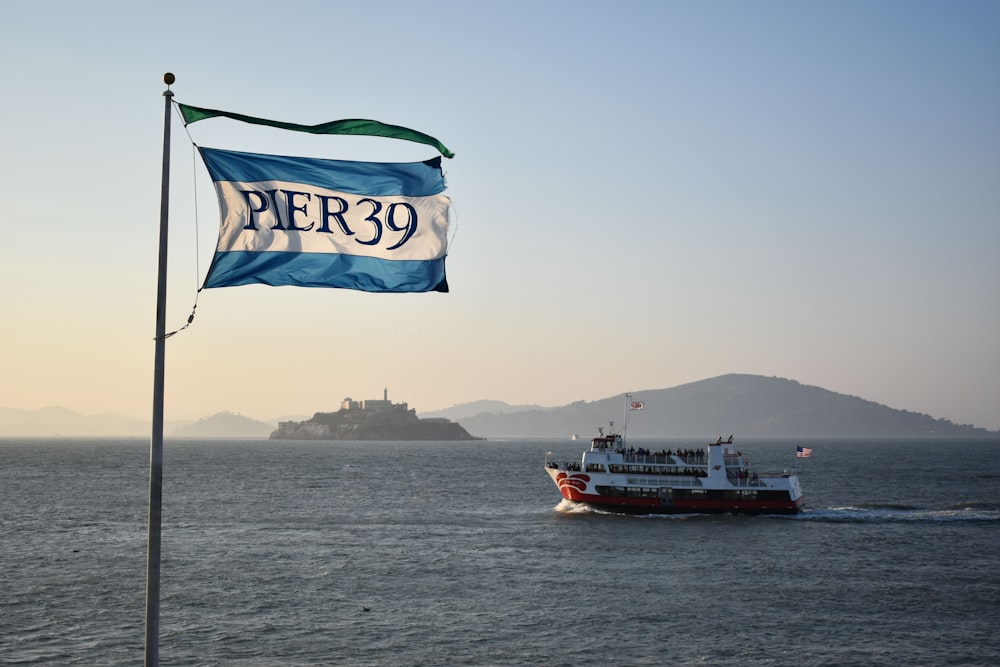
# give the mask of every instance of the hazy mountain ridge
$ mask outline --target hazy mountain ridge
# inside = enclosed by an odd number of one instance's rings
[[[0,437],[151,437],[151,422],[115,413],[92,415],[83,415],[63,407],[49,407],[33,411],[4,408],[0,407]],[[278,422],[262,422],[228,412],[223,412],[194,421],[174,421],[164,423],[165,437],[259,437],[266,438]]]
[[[420,413],[420,418],[444,418],[454,420],[476,416],[482,414],[507,414],[535,410],[548,410],[554,408],[546,408],[536,405],[511,405],[499,400],[479,400],[466,403],[458,404],[446,409]]]
[[[871,401],[782,378],[740,374],[730,374],[670,388],[632,392],[633,398],[644,402],[644,410],[629,412],[628,435],[632,437],[683,437],[714,438],[734,434],[744,437],[982,436],[998,433],[970,425],[958,425],[948,420],[892,408]],[[616,430],[621,428],[625,403],[623,394],[591,402],[578,402],[559,408],[510,414],[483,414],[459,420],[468,431],[484,437],[567,437],[572,434],[589,436],[614,420]]]
[[[670,388],[632,392],[634,399],[643,401],[646,409],[629,413],[628,435],[632,437],[687,437],[710,438],[732,434],[742,437],[983,436],[1000,433],[894,408],[787,379],[754,375],[730,374]],[[444,418],[459,422],[470,434],[480,437],[569,437],[572,433],[588,438],[600,427],[607,427],[611,420],[620,428],[624,412],[624,394],[589,402],[581,400],[561,407],[519,406],[493,400],[475,401],[420,414],[420,418]],[[0,407],[0,437],[150,437],[150,422],[112,413],[86,416],[58,406],[31,411]],[[285,417],[264,421],[225,411],[198,420],[164,424],[165,437],[207,438],[222,437],[267,438],[280,421],[300,421],[305,417]]]
[[[33,411],[4,408],[0,407],[0,436],[9,437],[15,436],[38,437],[87,437],[106,436],[115,437],[124,436],[149,435],[151,428],[150,421],[131,418],[122,414],[110,413],[94,415],[83,415],[62,407],[48,407]]]
[[[170,436],[179,438],[232,437],[259,438],[267,438],[276,426],[278,422],[263,422],[235,413],[224,411],[176,428],[171,432]]]

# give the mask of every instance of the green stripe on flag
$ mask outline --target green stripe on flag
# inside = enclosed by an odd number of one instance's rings
[[[378,121],[362,119],[347,119],[332,121],[315,125],[305,125],[264,119],[235,113],[191,106],[181,103],[177,103],[186,124],[214,117],[224,117],[252,124],[262,125],[295,131],[316,134],[353,135],[375,136],[399,139],[429,145],[437,149],[444,157],[451,158],[455,155],[437,139],[421,132],[404,127],[382,123]]]

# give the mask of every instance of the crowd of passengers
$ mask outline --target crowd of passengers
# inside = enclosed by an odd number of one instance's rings
[[[669,463],[666,457],[676,456],[684,463],[705,463],[705,450],[679,449],[675,451],[670,449],[653,452],[645,448],[630,447],[626,449],[622,448],[614,449],[615,452],[631,458],[625,458],[626,462],[636,462]],[[685,469],[684,473],[678,470],[658,471],[662,474],[681,474],[699,476],[707,475],[704,470]],[[581,465],[578,461],[563,464],[562,468],[568,471],[581,471]],[[552,468],[560,468],[558,464],[551,462],[547,465]],[[612,466],[612,472],[618,472],[618,466]]]
[[[641,473],[646,474],[669,475],[700,477],[707,477],[708,474],[705,468],[644,468],[640,470],[630,469],[634,467],[614,464],[610,464],[610,472],[615,473]]]
[[[705,451],[701,449],[694,450],[690,449],[679,449],[675,451],[670,449],[653,452],[644,448],[638,448],[630,447],[627,449],[616,449],[615,452],[623,455],[630,456],[656,457],[660,458],[672,456],[676,456],[686,463],[703,463],[705,459]],[[667,461],[655,461],[664,463]]]
[[[759,477],[756,472],[752,472],[745,468],[741,468],[735,471],[727,471],[727,476],[730,481],[738,485],[745,485],[749,484],[756,485],[759,481]]]
[[[611,473],[639,472],[643,472],[647,474],[678,475],[698,477],[703,477],[707,476],[707,471],[702,468],[651,468],[640,471],[632,470],[625,466],[612,464],[609,467]],[[569,462],[561,464],[554,462],[548,462],[547,467],[554,469],[562,469],[568,471],[581,471],[581,464],[578,462]]]

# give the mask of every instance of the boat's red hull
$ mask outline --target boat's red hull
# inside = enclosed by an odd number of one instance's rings
[[[560,485],[560,490],[564,498],[600,509],[618,513],[641,514],[796,514],[804,507],[805,503],[802,497],[794,501],[762,500],[743,499],[737,500],[715,499],[678,499],[638,498],[628,497],[604,496],[584,493],[569,485]]]

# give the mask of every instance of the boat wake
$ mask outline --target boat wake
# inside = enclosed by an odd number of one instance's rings
[[[613,511],[599,508],[585,504],[563,499],[553,508],[557,512],[569,515],[592,515],[615,516],[627,517],[637,519],[657,518],[674,520],[708,515],[696,514],[647,514],[639,515]]]
[[[555,511],[566,514],[613,514],[610,512],[606,512],[584,504],[571,501],[563,498],[554,508]]]
[[[979,501],[967,501],[939,508],[920,508],[912,505],[892,503],[874,503],[866,505],[819,508],[805,508],[801,513],[794,515],[758,515],[754,518],[834,523],[913,522],[987,522],[1000,521],[1000,508],[997,504]],[[590,515],[627,516],[644,519],[669,519],[673,520],[711,516],[717,519],[719,515],[689,514],[648,514],[639,516],[622,514],[563,499],[553,509],[559,513],[574,515]]]
[[[822,508],[807,508],[800,514],[788,518],[796,520],[840,523],[877,522],[985,522],[1000,521],[1000,509],[993,503],[970,501],[937,508],[919,508],[914,506],[899,504],[878,504]]]
[[[726,516],[740,517],[742,515],[727,514],[687,512],[688,513],[644,513],[640,514],[625,512],[618,512],[564,499],[552,509],[557,512],[569,515],[592,515],[621,517],[636,520],[668,520],[677,521],[710,519],[714,521]],[[777,515],[758,515],[762,516],[779,516]]]

